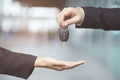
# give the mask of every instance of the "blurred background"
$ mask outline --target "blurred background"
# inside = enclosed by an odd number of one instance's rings
[[[85,64],[73,69],[64,71],[56,71],[48,69],[34,69],[34,71],[31,75],[28,80],[119,80],[120,78],[120,64],[119,60],[120,54],[120,31],[106,31],[99,29],[96,30],[92,29],[77,29],[76,30],[75,25],[71,25],[71,27],[69,27],[70,33],[70,37],[68,43],[67,41],[65,45],[62,45],[62,43],[59,39],[58,32],[59,27],[56,21],[56,15],[65,7],[71,6],[69,7],[90,6],[96,7],[113,8],[120,7],[120,1],[118,0],[0,0],[0,47],[1,47],[14,51],[29,54],[35,55],[41,57],[45,57],[47,56],[62,60],[67,60],[65,61],[72,60],[74,61],[79,60],[85,60],[86,62]],[[24,80],[19,78],[11,76],[1,74],[0,76],[0,80]]]

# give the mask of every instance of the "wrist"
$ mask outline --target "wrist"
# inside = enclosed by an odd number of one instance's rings
[[[43,67],[44,66],[42,58],[37,58],[34,64],[34,67]]]
[[[85,13],[83,8],[81,7],[77,7],[78,10],[79,8],[80,14],[81,19],[80,22],[76,23],[76,26],[81,26],[83,22],[85,17]]]

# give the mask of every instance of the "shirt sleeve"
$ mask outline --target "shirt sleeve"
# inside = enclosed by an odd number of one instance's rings
[[[36,56],[26,54],[14,52],[8,50],[0,47],[0,74],[5,74],[14,76],[26,79],[29,77],[32,72],[34,68],[34,64],[36,59]]]
[[[90,28],[97,29],[112,30],[120,30],[120,8],[102,8],[88,7],[83,7],[83,9],[85,13],[85,18],[81,26],[76,25],[77,28]]]

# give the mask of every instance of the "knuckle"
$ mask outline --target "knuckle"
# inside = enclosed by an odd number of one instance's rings
[[[76,19],[76,21],[80,21],[80,16],[77,16]]]

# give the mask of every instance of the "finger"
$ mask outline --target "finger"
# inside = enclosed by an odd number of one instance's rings
[[[72,18],[65,21],[65,26],[70,26],[68,25],[74,24],[80,22],[80,17],[79,16],[76,16],[72,17]]]
[[[60,12],[57,16],[57,21],[60,27],[62,27],[63,24],[62,24],[64,20],[64,17]]]
[[[75,67],[85,63],[85,61],[81,60],[83,61],[79,61],[75,63],[73,63],[73,65],[71,65]]]
[[[62,24],[64,20],[64,13],[66,12],[67,8],[64,8],[57,16],[57,20],[59,24],[59,25],[61,28],[63,24]]]
[[[59,61],[55,61],[54,65],[59,66],[66,66],[67,67],[78,66],[86,62],[82,60],[80,61],[75,62],[71,62]]]
[[[79,61],[78,61],[75,63],[79,65],[85,63],[85,61],[83,60]]]
[[[64,8],[57,17],[57,20],[61,28],[62,27],[66,27],[65,24],[65,18],[71,16],[72,10],[71,8]]]
[[[56,64],[55,63],[53,67],[50,68],[52,69],[60,71],[73,68],[80,65],[84,63],[85,61],[70,62],[61,61],[57,61],[55,62]]]
[[[85,63],[85,61],[81,60],[83,61],[71,62],[69,62],[65,65],[69,68],[73,68]]]

